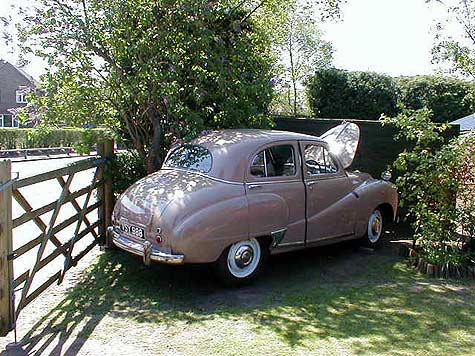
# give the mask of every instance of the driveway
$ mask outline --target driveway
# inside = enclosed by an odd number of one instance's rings
[[[395,231],[388,236],[382,249],[375,251],[362,248],[354,242],[274,256],[270,259],[268,267],[254,284],[238,289],[225,289],[218,284],[207,266],[171,266],[155,265],[145,268],[139,259],[120,251],[102,252],[82,274],[76,270],[70,276],[71,282],[38,299],[25,312],[19,330],[22,347],[15,352],[4,352],[1,356],[24,355],[118,355],[125,354],[156,355],[415,355],[473,355],[475,348],[475,317],[472,312],[475,295],[474,281],[447,281],[432,279],[416,274],[399,256],[392,240],[408,237],[406,231]]]

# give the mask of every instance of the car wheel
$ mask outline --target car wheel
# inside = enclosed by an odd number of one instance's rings
[[[364,242],[367,246],[372,247],[376,247],[380,245],[382,240],[382,237],[384,233],[384,220],[381,212],[379,209],[375,209],[370,216],[368,220],[367,227],[367,232],[364,238]]]
[[[267,259],[269,251],[266,245],[255,238],[250,239],[237,242],[225,249],[218,260],[215,265],[215,270],[220,281],[229,286],[238,286],[246,283],[254,279],[261,270],[263,265]]]

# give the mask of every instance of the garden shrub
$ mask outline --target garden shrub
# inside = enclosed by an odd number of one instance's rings
[[[28,129],[4,129],[0,128],[0,150],[11,149],[19,149],[28,148]]]
[[[444,145],[442,133],[449,125],[436,125],[431,120],[431,110],[422,109],[415,112],[405,111],[396,118],[383,118],[383,124],[395,125],[399,130],[396,138],[407,140],[414,143],[412,148],[404,150],[395,161],[394,166],[399,175],[396,181],[401,197],[400,205],[404,210],[414,229],[414,239],[422,255],[428,263],[436,265],[465,265],[475,263],[475,206],[473,184],[475,180],[475,136],[471,135],[455,138]]]
[[[427,108],[433,112],[432,120],[439,123],[450,122],[466,116],[475,111],[475,87],[474,83],[455,78],[438,75],[430,75],[393,78],[385,75],[371,72],[353,72],[336,69],[319,70],[307,81],[307,94],[311,109],[316,116],[327,118],[343,118],[365,120],[377,120],[383,113],[389,116],[395,116],[405,109],[417,110]]]
[[[74,147],[78,153],[88,153],[93,148],[94,144],[108,138],[112,138],[112,134],[108,130],[102,129],[65,128],[56,129],[44,127],[38,128],[0,129],[0,150],[15,149],[40,148],[65,147]]]
[[[144,160],[135,150],[129,150],[127,151],[122,151],[114,155],[114,158],[109,163],[107,167],[107,174],[112,177],[113,185],[113,191],[116,198],[131,185],[141,178],[147,175],[147,172]]]
[[[433,113],[433,121],[438,122],[450,122],[469,115],[475,111],[475,105],[473,99],[473,94],[474,87],[473,83],[454,78],[437,75],[426,75],[424,76],[400,77],[396,79],[399,98],[399,103],[404,105],[408,109],[417,110],[426,107],[430,109]]]
[[[397,103],[397,91],[394,80],[389,76],[372,72],[353,72],[337,69],[318,70],[307,82],[307,94],[310,107],[314,114],[319,117],[326,118],[337,118],[371,120],[378,120],[383,112],[390,117],[398,113]]]

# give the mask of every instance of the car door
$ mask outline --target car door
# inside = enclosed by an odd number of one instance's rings
[[[274,235],[279,247],[304,244],[305,238],[305,192],[300,165],[299,147],[297,141],[283,141],[260,147],[250,158],[246,181],[246,193],[249,209],[249,227],[250,237]]]
[[[357,205],[357,197],[352,193],[353,188],[345,172],[335,157],[331,155],[326,145],[320,142],[306,141],[302,141],[300,145],[303,161],[303,175],[306,191],[306,209],[307,227],[306,231],[307,243],[315,242],[322,240],[347,236],[354,234],[354,218]]]

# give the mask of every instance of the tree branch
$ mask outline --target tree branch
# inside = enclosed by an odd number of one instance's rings
[[[260,8],[264,5],[265,1],[261,1],[261,2],[242,19],[241,18],[241,23],[243,23],[250,17]]]

